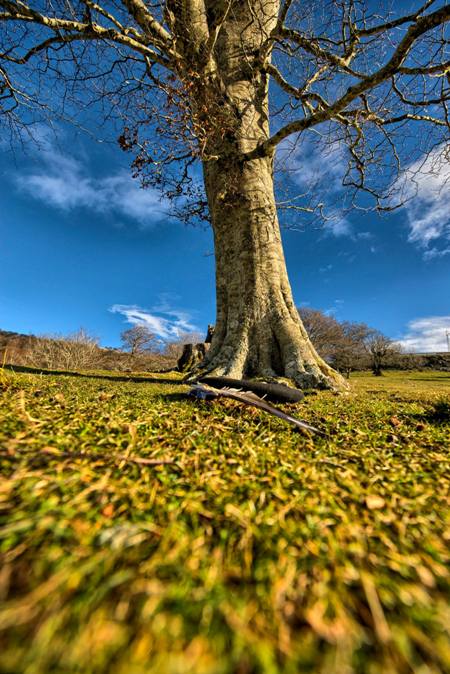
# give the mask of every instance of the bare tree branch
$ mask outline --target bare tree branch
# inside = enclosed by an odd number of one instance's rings
[[[56,33],[57,37],[53,38],[53,43],[58,42],[62,43],[74,41],[75,39],[92,41],[105,40],[125,46],[144,55],[151,60],[167,67],[171,67],[170,61],[150,47],[148,37],[128,27],[121,32],[110,28],[106,28],[95,22],[90,21],[86,22],[47,16],[35,10],[18,0],[0,0],[0,6],[7,10],[7,13],[0,15],[0,21],[14,21],[25,23],[37,24],[49,29]],[[42,49],[37,47],[36,53]]]
[[[425,66],[418,69],[405,69],[403,65],[417,40],[423,35],[450,20],[450,6],[445,6],[428,15],[419,17],[409,29],[386,64],[371,74],[363,76],[359,75],[360,81],[348,87],[345,93],[333,103],[325,106],[320,102],[313,113],[302,119],[291,121],[247,155],[247,159],[253,159],[271,154],[279,143],[292,134],[297,133],[337,117],[354,101],[400,72],[411,74],[433,74],[437,72],[447,73],[450,69],[448,63],[430,66]],[[283,29],[281,35],[290,39],[322,61],[326,61],[348,73],[355,75],[357,74],[347,68],[351,58],[343,59],[331,53],[320,48],[314,41],[310,42],[304,37],[294,31]],[[283,88],[300,99],[303,95],[283,79],[281,74],[269,65],[265,66]]]

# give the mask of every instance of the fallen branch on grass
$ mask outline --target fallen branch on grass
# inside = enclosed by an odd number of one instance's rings
[[[321,435],[323,434],[320,430],[286,413],[271,405],[251,391],[241,391],[237,389],[229,388],[216,389],[216,388],[202,384],[196,384],[190,390],[188,395],[204,400],[210,400],[222,397],[233,399],[247,405],[252,406],[267,412],[291,424],[297,429],[301,431],[306,431]]]
[[[304,393],[297,389],[282,384],[274,383],[269,383],[243,379],[244,380],[235,379],[223,376],[205,376],[199,378],[199,382],[214,388],[221,389],[225,388],[232,389],[250,391],[272,402],[289,403],[300,402],[304,397]]]

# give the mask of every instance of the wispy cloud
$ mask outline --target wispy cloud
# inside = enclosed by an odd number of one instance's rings
[[[426,317],[413,320],[408,325],[406,334],[397,341],[407,352],[440,352],[447,351],[446,331],[450,331],[450,315],[448,316],[438,316]]]
[[[450,249],[448,245],[450,238],[450,159],[448,151],[443,146],[439,146],[427,156],[411,164],[399,180],[395,186],[398,196],[402,199],[406,199],[405,209],[409,225],[409,241],[418,245],[424,250],[424,257],[428,260],[450,254]]]
[[[325,310],[324,309],[324,314],[328,316],[335,316],[341,309],[345,302],[343,299],[335,299],[333,305]]]
[[[145,325],[151,332],[164,341],[176,340],[184,334],[199,331],[198,327],[192,322],[192,316],[187,311],[178,309],[170,306],[166,298],[163,298],[159,304],[149,309],[147,309],[134,305],[129,305],[115,304],[110,309],[111,312],[120,314],[125,317],[126,321],[134,325]]]
[[[280,160],[286,164],[295,183],[302,187],[307,188],[311,185],[326,180],[328,189],[335,192],[342,188],[342,176],[345,170],[345,159],[343,147],[337,143],[330,144],[325,141],[318,141],[304,140],[299,144],[295,141],[286,141],[280,145],[278,152]]]
[[[65,153],[54,144],[48,135],[42,134],[38,141],[39,152],[34,152],[35,168],[16,175],[15,182],[19,189],[33,198],[51,206],[66,212],[81,208],[89,209],[94,212],[118,218],[126,218],[136,222],[144,228],[164,219],[166,211],[157,191],[150,189],[142,189],[126,170],[119,170],[109,175],[99,176],[93,174],[88,164],[79,157]]]
[[[439,249],[435,247],[427,249],[424,253],[424,257],[426,260],[430,260],[436,258],[440,258],[450,254],[450,247],[442,249]]]
[[[281,143],[277,150],[277,168],[288,174],[292,184],[300,189],[303,202],[320,210],[324,219],[324,230],[336,237],[352,236],[353,232],[351,224],[345,215],[344,209],[335,205],[343,202],[343,195],[342,179],[346,169],[345,148],[339,143],[333,143],[323,139],[317,140],[295,138]],[[315,197],[320,194],[320,199]]]
[[[325,223],[325,227],[333,236],[338,237],[346,236],[351,237],[353,234],[353,230],[351,224],[347,218],[340,212],[335,209],[327,215]]]

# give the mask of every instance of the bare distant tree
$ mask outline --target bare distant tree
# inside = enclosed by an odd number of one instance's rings
[[[344,336],[342,327],[338,320],[332,316],[327,314],[320,310],[307,307],[298,309],[300,316],[307,333],[314,347],[321,356],[329,362],[334,359],[336,352],[342,344],[344,340]]]
[[[60,341],[61,359],[64,368],[85,369],[95,367],[100,367],[99,357],[100,351],[98,338],[91,335],[82,327],[79,330],[65,337]]]
[[[29,365],[33,367],[51,369],[62,369],[62,367],[59,363],[59,350],[57,342],[58,338],[47,336],[40,336],[31,344],[24,354],[23,361],[25,365]]]
[[[318,355],[307,336],[294,305],[281,242],[273,183],[275,150],[290,145],[307,173],[309,158],[304,152],[305,142],[320,137],[339,149],[346,165],[342,178],[352,197],[363,191],[378,208],[393,207],[392,195],[386,204],[382,198],[393,185],[403,159],[422,158],[435,147],[444,150],[449,128],[449,86],[448,27],[450,8],[446,0],[415,0],[393,3],[377,0],[168,0],[164,1],[116,0],[109,2],[81,0],[0,0],[0,105],[10,129],[31,121],[32,109],[47,114],[58,99],[58,112],[68,118],[78,103],[94,102],[105,119],[122,120],[121,148],[134,154],[134,169],[146,185],[161,186],[169,197],[189,204],[189,213],[202,217],[207,211],[215,234],[217,327],[202,368],[209,373],[232,376],[289,377],[300,386],[343,387],[343,379]],[[322,209],[322,194],[306,190],[306,196],[296,194],[287,205],[303,213]],[[206,197],[193,167],[196,160],[201,160]]]
[[[368,364],[368,353],[366,347],[366,339],[375,331],[365,324],[346,321],[342,322],[320,310],[309,308],[303,308],[299,310],[301,318],[309,337],[318,353],[348,378],[351,371],[366,368]]]
[[[121,340],[124,347],[129,351],[131,356],[136,356],[144,353],[145,352],[154,351],[158,345],[158,340],[154,333],[152,333],[148,327],[144,325],[137,324],[121,333]]]
[[[33,340],[26,352],[26,363],[36,367],[42,367],[53,369],[74,370],[101,367],[101,352],[98,339],[92,336],[84,329],[80,328],[79,330],[66,336],[40,336]]]
[[[348,378],[353,370],[365,369],[368,363],[367,358],[367,352],[365,348],[365,342],[372,329],[364,323],[359,323],[346,321],[341,323],[343,338],[339,346],[334,355],[333,361],[333,365]]]
[[[366,350],[370,357],[370,363],[372,371],[375,376],[382,376],[382,367],[389,358],[400,353],[400,348],[395,342],[376,330],[371,330],[364,340],[364,343]]]

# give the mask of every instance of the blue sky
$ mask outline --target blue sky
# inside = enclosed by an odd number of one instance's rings
[[[204,331],[215,315],[213,242],[209,228],[184,226],[167,215],[167,210],[152,190],[141,190],[127,168],[128,157],[111,145],[98,143],[65,128],[57,140],[43,131],[41,147],[16,148],[13,154],[5,145],[0,160],[0,329],[37,334],[70,333],[82,326],[108,346],[120,345],[120,332],[134,322],[145,322],[164,339],[173,339],[179,332]],[[356,214],[339,217],[320,229],[309,227],[282,231],[288,268],[296,302],[332,313],[340,320],[365,321],[395,339],[402,339],[409,350],[445,350],[445,330],[450,328],[450,189],[445,183],[445,169],[419,178],[417,199],[406,207],[386,217]],[[309,161],[310,171],[320,173],[331,158],[316,156]],[[331,207],[337,209],[342,196],[337,188],[330,191]]]

